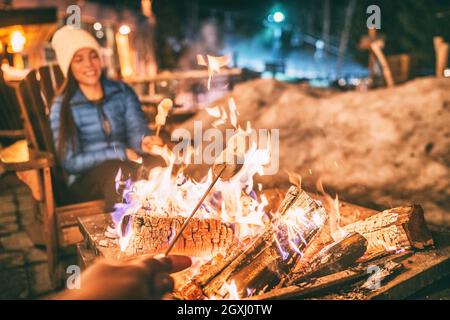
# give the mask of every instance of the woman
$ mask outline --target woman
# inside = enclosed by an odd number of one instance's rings
[[[102,64],[100,56],[100,48],[97,42],[88,32],[65,25],[54,34],[52,44],[60,67],[66,78],[62,93],[56,98],[51,110],[51,126],[57,155],[62,166],[69,175],[70,196],[72,201],[86,201],[101,198],[105,199],[107,208],[111,209],[119,199],[115,186],[115,177],[120,167],[125,176],[135,178],[141,153],[149,153],[153,145],[162,145],[161,139],[151,136],[136,94],[130,87],[123,83],[106,79],[102,74]]]

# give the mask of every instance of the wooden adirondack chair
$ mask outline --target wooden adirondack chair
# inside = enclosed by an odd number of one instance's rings
[[[35,198],[39,203],[44,216],[45,240],[47,249],[50,277],[55,288],[59,287],[62,276],[62,271],[59,265],[59,259],[64,250],[81,241],[82,237],[78,229],[77,221],[78,217],[104,212],[104,201],[101,200],[75,204],[65,205],[66,185],[62,171],[55,162],[55,152],[53,144],[49,120],[49,110],[58,85],[55,81],[60,76],[51,73],[53,68],[45,67],[40,69],[41,74],[31,70],[24,79],[14,86],[18,105],[22,114],[27,139],[29,143],[30,155],[30,161],[19,163],[0,163],[5,170],[19,172],[38,171],[37,179],[31,179],[26,183],[30,187]]]
[[[50,110],[53,100],[59,90],[63,84],[64,80],[64,77],[62,72],[58,65],[54,64],[43,66],[38,69],[38,75],[42,93],[43,93],[44,97],[48,110]]]

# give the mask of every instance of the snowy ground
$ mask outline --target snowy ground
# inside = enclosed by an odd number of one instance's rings
[[[321,178],[326,188],[337,192],[341,198],[355,203],[380,209],[388,207],[418,202],[425,208],[428,221],[437,225],[450,225],[450,79],[419,78],[392,89],[380,89],[367,92],[327,93],[321,94],[301,86],[260,79],[237,85],[232,93],[240,115],[239,120],[244,125],[248,119],[255,128],[280,128],[280,170],[276,175],[259,179],[267,187],[288,185],[285,169],[302,174],[305,188],[313,190],[317,179]],[[194,120],[202,120],[205,127],[210,126],[211,118],[204,111],[180,126],[191,129]],[[227,105],[226,97],[217,101],[213,105]]]

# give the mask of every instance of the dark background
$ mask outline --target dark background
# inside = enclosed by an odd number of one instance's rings
[[[157,51],[159,64],[165,68],[175,67],[184,47],[189,45],[198,35],[199,26],[206,21],[213,19],[220,27],[222,31],[231,32],[236,35],[250,37],[259,32],[264,28],[263,22],[272,7],[277,3],[282,6],[286,15],[286,21],[290,27],[303,32],[310,32],[321,35],[323,26],[323,0],[286,0],[282,1],[262,0],[253,1],[231,0],[154,0],[153,10],[157,19]],[[366,22],[367,17],[366,8],[373,3],[381,7],[381,28],[380,33],[386,40],[385,52],[389,54],[406,53],[413,53],[419,60],[423,68],[432,68],[434,63],[434,52],[432,38],[436,35],[441,35],[448,41],[450,37],[450,0],[357,0],[352,22],[351,35],[348,50],[361,63],[367,62],[367,52],[358,50],[357,46],[361,36],[367,33]],[[343,27],[345,10],[349,0],[331,0],[331,18],[330,37],[339,38]],[[140,11],[140,1],[106,0],[97,1],[117,7],[125,7]],[[167,50],[167,43],[168,39],[179,44],[182,47],[175,50]],[[289,32],[285,32],[282,38],[288,42],[290,36]],[[283,44],[283,50],[290,50],[289,46]]]

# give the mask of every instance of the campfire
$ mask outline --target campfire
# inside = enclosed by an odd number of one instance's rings
[[[231,158],[243,162],[239,171],[228,180],[220,179],[207,195],[192,219],[186,222],[191,211],[211,184],[215,174],[212,167],[200,183],[189,178],[185,171],[196,151],[188,147],[181,156],[166,147],[153,149],[166,161],[166,167],[158,167],[151,170],[147,178],[133,183],[119,171],[116,178],[117,189],[123,196],[123,203],[117,204],[113,217],[115,228],[107,231],[110,238],[117,237],[121,252],[126,256],[164,253],[182,228],[183,224],[188,223],[174,244],[172,253],[188,255],[194,258],[194,265],[186,272],[177,275],[176,297],[183,299],[232,299],[273,297],[273,293],[295,285],[306,293],[314,291],[316,280],[332,275],[337,276],[324,286],[366,277],[371,266],[377,266],[377,273],[360,288],[370,288],[400,269],[400,265],[391,259],[416,248],[421,249],[434,243],[423,219],[423,211],[420,206],[410,206],[390,209],[358,220],[350,216],[345,217],[353,223],[342,223],[338,198],[332,199],[318,182],[321,201],[315,199],[301,188],[301,178],[294,174],[289,174],[293,185],[282,198],[268,200],[267,193],[260,184],[256,189],[252,178],[257,174],[264,175],[264,167],[270,159],[270,144],[261,149],[252,141],[250,123],[245,130],[237,125],[237,113],[234,101],[230,99],[227,113],[224,107],[216,107],[207,110],[210,115],[218,119],[213,126],[223,125],[229,119],[236,132],[228,141],[225,150],[216,158],[223,162]],[[213,57],[208,57],[208,62],[215,61]],[[219,67],[216,62],[214,72]]]

